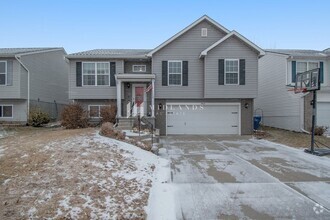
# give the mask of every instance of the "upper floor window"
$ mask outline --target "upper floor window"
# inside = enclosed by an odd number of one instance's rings
[[[146,72],[146,65],[133,65],[132,69],[134,73],[135,72]]]
[[[226,59],[225,62],[225,84],[228,85],[238,85],[239,83],[239,60],[237,59]]]
[[[0,118],[12,118],[13,116],[13,106],[11,105],[0,105]]]
[[[107,62],[84,62],[82,65],[83,85],[109,85],[110,83],[110,64]]]
[[[168,61],[168,85],[177,85],[181,86],[182,84],[182,61]]]
[[[5,61],[0,61],[0,85],[6,85],[7,77],[7,62]]]
[[[306,71],[318,68],[319,64],[318,62],[297,62],[297,73],[301,73]]]

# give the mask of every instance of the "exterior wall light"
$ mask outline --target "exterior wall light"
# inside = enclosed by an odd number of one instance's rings
[[[163,106],[162,107],[162,103],[159,103],[158,105],[158,109],[161,110]]]
[[[245,103],[244,107],[247,109],[248,109],[249,105],[248,103]]]

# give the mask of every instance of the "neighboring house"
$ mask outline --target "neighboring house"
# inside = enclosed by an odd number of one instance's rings
[[[0,48],[0,122],[5,123],[26,123],[28,119],[29,109],[38,106],[50,114],[51,118],[56,119],[60,110],[63,105],[68,103],[68,64],[65,58],[66,53],[63,48]]]
[[[173,134],[252,134],[253,103],[257,95],[258,71],[258,58],[264,54],[264,51],[235,31],[228,30],[207,16],[203,16],[181,31],[154,49],[150,50],[93,50],[71,54],[66,57],[70,60],[69,87],[69,98],[86,106],[93,118],[99,118],[101,106],[112,104],[117,106],[117,115],[119,126],[126,125],[130,119],[139,113],[146,116],[160,131],[160,135]],[[130,111],[132,104],[134,104],[134,109]]]
[[[316,68],[320,68],[321,76],[321,90],[317,92],[317,125],[321,126],[330,126],[330,49],[322,51],[307,50],[273,49],[275,50],[266,50],[266,55],[259,60],[259,81],[258,98],[256,99],[255,108],[260,108],[263,112],[263,118],[262,123],[269,126],[296,131],[310,131],[311,127],[312,107],[310,103],[312,99],[312,93],[304,93],[296,94],[292,91],[288,91],[295,83],[296,74],[302,72]]]

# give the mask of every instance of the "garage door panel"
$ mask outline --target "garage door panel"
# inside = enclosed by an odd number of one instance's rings
[[[330,127],[330,103],[328,102],[318,102],[317,105],[317,125],[320,126],[326,126]]]
[[[239,105],[205,105],[203,109],[191,110],[192,109],[181,108],[177,105],[171,105],[171,110],[167,110],[167,134],[239,134]]]

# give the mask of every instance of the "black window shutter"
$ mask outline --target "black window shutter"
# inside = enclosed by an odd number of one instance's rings
[[[224,85],[224,59],[219,59],[218,62],[218,85]]]
[[[324,81],[324,69],[323,65],[324,67],[322,60],[320,63],[320,82],[323,83]]]
[[[7,62],[7,86],[12,86],[13,84],[13,62],[14,61],[10,60],[8,61]]]
[[[240,59],[239,62],[239,85],[245,85],[245,71],[246,73],[245,68],[246,70],[245,65],[245,59]]]
[[[183,81],[182,84],[184,86],[188,86],[188,61],[183,61],[182,64],[183,65],[182,70],[183,75],[182,76]]]
[[[76,62],[76,85],[77,87],[81,87],[82,85],[82,63],[80,62]]]
[[[167,80],[168,78],[168,62],[166,61],[162,61],[162,86],[167,86],[168,84]]]
[[[116,86],[115,73],[116,75],[116,63],[114,62],[110,62],[110,86]]]
[[[292,82],[295,83],[296,81],[296,61],[292,61]]]

